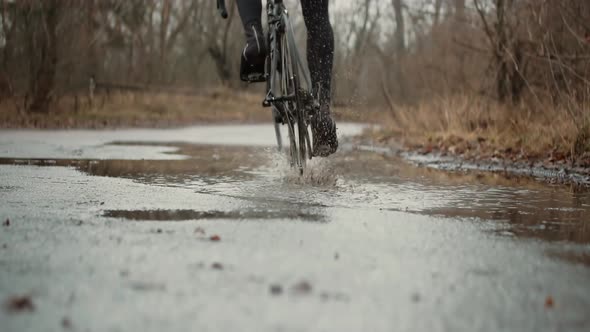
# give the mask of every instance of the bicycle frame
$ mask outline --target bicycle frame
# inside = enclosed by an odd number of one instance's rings
[[[255,82],[266,81],[267,92],[262,103],[263,107],[272,107],[275,118],[275,129],[279,151],[283,149],[279,126],[280,123],[288,125],[291,142],[292,164],[297,161],[302,175],[305,165],[306,153],[311,160],[312,152],[308,130],[309,120],[319,107],[319,101],[314,97],[309,71],[302,61],[297,49],[292,27],[287,10],[282,0],[268,0],[266,9],[268,21],[267,43],[268,49],[264,76],[251,80]],[[227,11],[225,7],[225,0],[217,0],[217,6],[222,17],[227,16]],[[299,144],[295,140],[295,123],[297,125]],[[306,85],[307,89],[301,87],[302,82]],[[284,84],[291,86],[289,90]]]
[[[263,107],[269,107],[274,103],[279,102],[292,101],[295,97],[294,95],[288,96],[280,96],[276,94],[276,75],[279,64],[280,56],[278,53],[280,36],[286,32],[287,24],[287,11],[282,0],[273,0],[267,2],[268,32],[268,36],[269,52],[267,61],[269,61],[270,65],[266,67],[268,72],[266,73],[267,87],[267,94],[263,103]]]
[[[265,78],[267,82],[267,94],[263,102],[263,107],[270,107],[274,103],[279,102],[292,101],[295,97],[294,95],[286,96],[280,96],[276,94],[276,75],[279,59],[277,52],[279,48],[279,40],[282,34],[286,33],[292,44],[295,45],[294,37],[292,33],[287,9],[284,5],[283,0],[269,0],[266,7],[268,22],[268,43],[269,53],[267,56],[270,63],[266,68]],[[308,70],[303,64],[296,48],[292,52],[296,53],[297,62],[295,66],[299,67],[304,80],[308,88],[308,93],[312,93],[311,79]],[[217,0],[217,8],[223,18],[227,18],[228,14],[224,0]]]

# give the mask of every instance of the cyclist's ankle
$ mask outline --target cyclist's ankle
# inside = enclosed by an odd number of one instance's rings
[[[253,61],[257,62],[260,58],[264,58],[266,54],[266,46],[263,34],[261,22],[257,21],[253,21],[245,25],[246,45],[243,52],[244,57],[248,62]]]

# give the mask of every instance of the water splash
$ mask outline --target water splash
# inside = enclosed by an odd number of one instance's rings
[[[281,178],[285,184],[289,184],[305,186],[324,187],[336,187],[338,180],[338,175],[335,168],[328,158],[315,158],[307,161],[307,164],[301,176],[298,169],[291,167],[287,153],[271,150],[269,152],[269,162],[267,172]]]

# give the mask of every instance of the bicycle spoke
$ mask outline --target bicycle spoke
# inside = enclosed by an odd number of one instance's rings
[[[308,113],[306,104],[309,98],[304,98],[307,94],[306,90],[301,90],[302,83],[311,89],[309,74],[300,57],[296,45],[291,24],[286,13],[281,10],[280,19],[273,24],[274,32],[271,53],[273,58],[270,78],[277,91],[272,91],[275,107],[281,114],[283,123],[288,126],[289,144],[289,154],[291,166],[298,168],[301,173],[306,165],[307,159],[312,157],[312,149],[309,131]],[[280,148],[281,144],[278,132],[278,128],[275,128],[277,135],[277,141]]]

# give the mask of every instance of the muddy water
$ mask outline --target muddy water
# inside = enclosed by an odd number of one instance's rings
[[[245,199],[261,205],[295,202],[299,205],[314,206],[368,207],[383,210],[401,211],[435,216],[497,222],[499,236],[530,237],[548,241],[560,241],[590,244],[590,193],[561,185],[547,185],[527,178],[483,173],[452,173],[426,168],[416,168],[395,157],[355,150],[350,146],[344,147],[347,151],[334,157],[328,162],[314,159],[303,178],[291,172],[284,157],[270,148],[248,148],[231,146],[175,144],[158,144],[144,145],[128,142],[128,146],[140,146],[158,151],[169,151],[180,160],[120,160],[26,159],[0,158],[0,164],[74,167],[90,175],[126,178],[150,185],[185,188],[201,193]],[[227,217],[240,218],[275,219],[282,211],[288,216],[292,211],[262,210],[260,211],[235,211],[233,215],[209,213],[205,211],[157,211],[156,216],[139,211],[104,215],[137,220],[185,220]],[[305,187],[305,192],[300,192],[301,187]]]
[[[103,132],[0,132],[0,178],[1,218],[12,220],[0,234],[5,256],[0,259],[0,296],[7,298],[21,293],[32,297],[37,309],[28,316],[2,311],[0,318],[8,320],[8,330],[58,330],[63,315],[80,327],[99,330],[185,330],[189,328],[224,330],[406,330],[586,330],[590,325],[590,194],[564,186],[543,184],[524,178],[482,173],[451,173],[428,168],[417,168],[385,154],[358,150],[344,143],[340,153],[326,160],[313,160],[302,178],[290,169],[284,156],[273,149],[274,135],[268,126],[222,126],[163,131],[138,130]],[[343,135],[359,132],[360,126],[344,126]],[[100,319],[104,314],[113,318],[108,322]],[[234,315],[223,315],[229,307]]]

